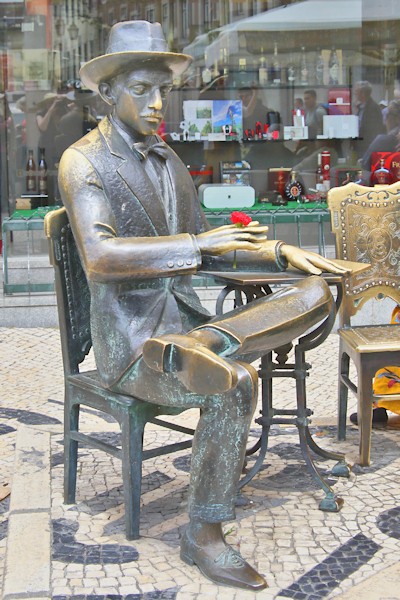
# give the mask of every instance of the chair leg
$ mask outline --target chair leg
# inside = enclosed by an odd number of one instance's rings
[[[339,370],[338,393],[338,440],[342,441],[346,439],[346,421],[347,415],[348,393],[348,388],[342,379],[344,377],[348,379],[350,362],[349,355],[344,352],[340,351],[339,362]]]
[[[123,487],[124,495],[126,537],[131,540],[139,538],[140,512],[141,486],[142,472],[143,439],[145,423],[139,419],[137,414],[134,415],[128,414],[121,424],[122,466]]]
[[[79,420],[80,404],[74,404],[71,406],[69,402],[65,399],[64,434],[64,502],[67,504],[75,504],[77,473],[77,465],[78,443],[76,440],[71,439],[71,432],[78,431],[79,429]]]
[[[322,511],[337,512],[341,509],[344,501],[340,498],[336,498],[332,489],[321,475],[315,465],[310,453],[309,448],[310,447],[319,454],[323,456],[324,452],[319,452],[319,447],[314,442],[310,445],[311,435],[308,428],[309,414],[306,404],[306,386],[305,379],[306,375],[305,362],[305,354],[298,344],[295,349],[295,359],[297,376],[296,381],[297,415],[296,424],[299,432],[300,448],[308,469],[314,480],[325,492],[325,498],[320,502],[319,507]],[[335,457],[332,454],[331,458]]]
[[[364,374],[364,368],[360,367],[358,377],[358,388],[357,399],[358,403],[357,408],[359,431],[359,464],[362,466],[370,466],[370,455],[372,424],[372,412],[373,408],[372,403],[372,381],[373,375],[366,370]]]

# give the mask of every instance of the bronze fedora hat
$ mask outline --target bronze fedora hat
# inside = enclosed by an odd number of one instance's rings
[[[176,77],[183,73],[192,61],[192,56],[168,51],[168,46],[160,23],[153,23],[137,20],[117,23],[111,28],[107,48],[105,54],[97,57],[84,64],[80,70],[80,77],[84,86],[94,91],[98,91],[98,84],[103,81],[107,81],[112,77],[123,72],[128,68],[135,68],[155,59],[162,65],[166,65]]]

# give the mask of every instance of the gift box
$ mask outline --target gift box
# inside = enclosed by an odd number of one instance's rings
[[[384,167],[389,170],[393,178],[393,183],[400,180],[400,152],[374,152],[371,156],[371,174],[380,168],[381,160],[382,158],[384,161]]]

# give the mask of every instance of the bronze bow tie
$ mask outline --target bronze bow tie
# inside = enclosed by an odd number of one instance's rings
[[[168,146],[163,142],[158,142],[152,145],[148,145],[142,142],[138,142],[133,144],[132,148],[139,156],[140,160],[143,160],[147,158],[148,154],[152,152],[166,160],[168,156]]]

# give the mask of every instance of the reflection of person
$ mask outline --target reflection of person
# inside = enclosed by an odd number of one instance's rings
[[[267,107],[262,101],[259,95],[259,91],[256,85],[251,82],[250,76],[241,73],[235,80],[235,84],[238,89],[238,94],[239,98],[242,102],[243,122],[243,131],[250,130],[256,131],[256,124],[260,122],[262,129],[266,122],[269,126],[269,131],[280,130],[280,116],[278,112]]]
[[[84,89],[80,85],[66,94],[67,101],[70,101],[69,110],[60,120],[58,126],[59,134],[56,139],[56,153],[59,160],[63,151],[76,141],[91,130],[97,127],[97,120],[91,113],[90,105],[92,100],[96,95],[93,91]]]
[[[40,134],[38,144],[38,148],[44,148],[47,166],[50,172],[48,172],[48,191],[49,199],[53,200],[55,195],[56,187],[54,172],[58,158],[56,148],[55,140],[58,133],[58,128],[61,117],[67,113],[67,101],[65,95],[50,92],[46,94],[43,99],[38,105],[38,109],[36,115],[36,121]]]
[[[354,91],[356,102],[356,113],[359,118],[359,139],[355,143],[355,148],[359,157],[363,156],[371,142],[377,135],[384,133],[384,129],[382,114],[380,107],[372,98],[372,85],[367,81],[359,81],[356,85]]]
[[[364,169],[370,172],[371,168],[371,158],[373,153],[378,152],[395,152],[398,143],[397,139],[400,129],[400,100],[394,100],[389,103],[385,121],[387,132],[380,134],[373,140],[362,158],[361,163]]]
[[[323,116],[327,114],[327,113],[324,107],[317,103],[317,95],[315,89],[309,89],[304,92],[305,125],[308,127],[308,135],[309,139],[315,139],[317,135],[323,133]]]
[[[294,110],[298,110],[302,111],[304,108],[304,102],[302,98],[300,97],[296,97],[294,103]]]
[[[324,281],[316,277],[307,278],[301,284],[213,320],[201,305],[189,278],[203,264],[219,260],[228,252],[238,250],[238,263],[257,253],[255,263],[264,269],[283,270],[288,261],[312,273],[319,273],[320,269],[337,270],[330,261],[280,242],[266,241],[266,228],[254,223],[243,229],[232,225],[210,230],[200,206],[190,174],[178,157],[156,134],[163,117],[173,78],[183,72],[191,61],[189,56],[168,52],[160,24],[129,20],[112,26],[106,54],[90,61],[81,68],[81,80],[88,87],[99,92],[112,109],[111,117],[104,117],[99,126],[64,152],[60,163],[59,184],[90,287],[92,338],[97,367],[105,387],[154,403],[181,408],[201,407],[200,417],[193,444],[189,498],[190,523],[181,540],[181,558],[189,564],[196,564],[206,576],[218,583],[256,590],[266,587],[265,580],[226,543],[222,531],[222,522],[233,518],[237,485],[245,454],[245,446],[256,400],[257,376],[252,366],[242,359],[246,354],[249,361],[263,353],[266,346],[296,337],[293,318],[299,317],[305,330],[310,325],[303,311],[315,307],[331,306],[331,296]],[[272,340],[270,326],[278,326],[280,333]]]

